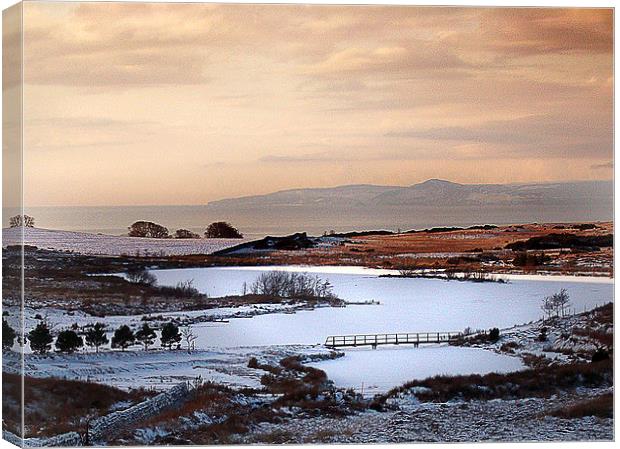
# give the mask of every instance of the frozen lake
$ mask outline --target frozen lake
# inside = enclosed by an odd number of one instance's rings
[[[582,311],[613,300],[613,283],[610,279],[558,277],[512,277],[508,284],[463,282],[432,279],[379,277],[390,271],[350,267],[289,267],[227,267],[163,270],[152,270],[161,285],[171,285],[192,279],[197,288],[213,297],[240,294],[244,281],[249,285],[264,271],[285,270],[315,273],[331,282],[337,295],[348,301],[380,300],[380,305],[350,305],[345,308],[323,308],[291,314],[282,313],[257,316],[250,319],[234,319],[226,324],[209,323],[195,326],[198,337],[197,347],[221,346],[226,347],[284,344],[322,344],[329,335],[365,333],[448,331],[461,331],[468,327],[475,329],[504,328],[541,318],[540,302],[542,298],[566,288],[575,311]],[[523,367],[519,359],[482,350],[437,346],[416,347],[381,347],[377,349],[348,349],[344,358],[315,364],[340,386],[360,389],[363,382],[368,393],[383,391],[412,379],[441,374],[462,374],[515,371]]]
[[[328,335],[410,332],[462,331],[467,327],[474,329],[504,328],[538,319],[543,315],[540,308],[541,299],[566,287],[574,308],[579,312],[613,300],[613,283],[607,279],[565,279],[541,278],[545,280],[513,279],[508,284],[463,282],[432,279],[378,277],[386,271],[351,267],[218,267],[212,268],[153,270],[160,285],[171,285],[192,279],[197,288],[213,297],[240,294],[244,281],[249,285],[264,271],[284,269],[316,273],[331,282],[337,295],[347,301],[379,300],[381,305],[350,305],[344,308],[323,308],[291,314],[274,314],[258,316],[251,319],[236,319],[227,324],[207,324],[201,334],[196,346],[231,346],[323,343]]]

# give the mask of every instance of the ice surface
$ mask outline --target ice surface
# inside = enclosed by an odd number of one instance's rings
[[[236,319],[225,325],[198,327],[197,345],[233,346],[287,344],[310,344],[323,343],[328,335],[409,332],[461,331],[468,327],[474,329],[505,328],[539,319],[542,314],[540,307],[541,299],[566,287],[574,309],[579,312],[613,300],[613,284],[609,282],[601,283],[554,280],[514,280],[507,284],[462,282],[431,279],[378,277],[379,270],[369,270],[357,267],[291,267],[296,270],[312,272],[331,282],[337,295],[348,301],[378,300],[381,305],[350,305],[344,308],[320,308],[313,311],[299,311],[295,314],[283,313],[257,316],[251,319]],[[212,296],[221,296],[240,293],[243,282],[250,284],[265,270],[282,269],[271,267],[254,267],[234,268],[228,267],[163,270],[152,270],[161,285],[173,285],[180,281],[193,279],[196,287]]]
[[[381,393],[413,379],[422,379],[435,375],[486,374],[492,372],[507,372],[521,370],[524,366],[518,358],[478,349],[432,345],[434,346],[406,347],[381,347],[377,349],[349,349],[343,358],[309,364],[324,371],[338,387],[353,388],[357,391],[372,394]]]

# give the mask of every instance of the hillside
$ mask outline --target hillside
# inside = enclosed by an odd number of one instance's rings
[[[259,208],[309,207],[318,209],[339,207],[358,208],[393,206],[434,206],[438,207],[459,206],[492,206],[496,207],[529,206],[539,207],[544,206],[589,207],[605,206],[611,211],[613,200],[613,181],[592,181],[532,184],[461,184],[443,180],[432,179],[427,181],[409,186],[348,185],[330,188],[315,188],[286,190],[264,195],[250,196],[213,201],[208,204],[208,208],[217,210]]]

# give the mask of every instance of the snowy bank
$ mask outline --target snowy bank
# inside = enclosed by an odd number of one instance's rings
[[[44,249],[60,251],[69,251],[82,254],[98,255],[159,256],[202,254],[211,254],[218,251],[235,246],[248,240],[240,239],[163,239],[117,236],[70,231],[52,230],[36,228],[2,228],[3,247],[21,242],[21,234],[23,229],[24,243]]]

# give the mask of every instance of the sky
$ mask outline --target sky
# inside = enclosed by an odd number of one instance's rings
[[[200,204],[223,198],[266,193],[284,189],[359,184],[410,185],[433,177],[465,183],[493,183],[612,179],[613,148],[612,9],[507,9],[423,7],[89,3],[28,3],[24,5],[24,167],[26,204],[30,206]]]

